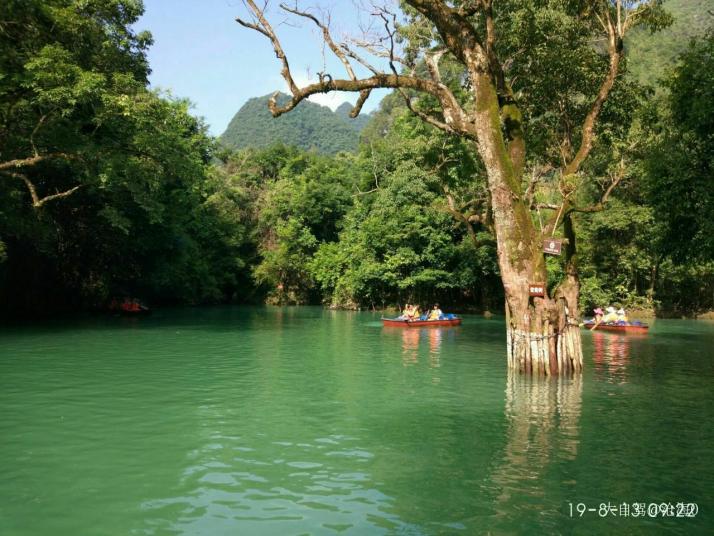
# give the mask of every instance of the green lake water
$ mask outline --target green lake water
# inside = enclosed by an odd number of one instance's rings
[[[224,308],[158,311],[148,318],[88,318],[0,328],[0,535],[233,535],[640,534],[714,534],[714,322],[657,321],[647,337],[583,332],[586,361],[583,377],[548,380],[509,375],[504,365],[505,334],[503,320],[466,317],[461,328],[383,329],[378,314],[327,311],[319,308]],[[696,517],[634,516],[633,503],[681,503],[697,503]],[[600,517],[600,504],[609,502],[618,513]],[[578,514],[577,504],[598,510]]]

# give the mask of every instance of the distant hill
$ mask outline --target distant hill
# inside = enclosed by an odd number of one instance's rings
[[[334,154],[341,151],[353,152],[357,149],[360,133],[369,120],[369,114],[361,114],[357,119],[351,119],[348,114],[352,108],[350,104],[346,102],[339,106],[334,112],[327,107],[305,100],[292,111],[277,118],[272,117],[268,108],[269,95],[248,100],[234,116],[225,131],[220,137],[220,141],[227,147],[238,149],[246,147],[264,148],[278,142],[299,147],[306,150],[313,149],[324,154]],[[278,98],[279,104],[287,102],[288,96],[281,93]]]
[[[653,34],[647,30],[635,29],[625,43],[629,59],[630,71],[639,82],[655,85],[675,63],[676,59],[687,47],[692,38],[703,36],[708,28],[714,26],[714,18],[709,12],[714,11],[714,0],[665,0],[664,7],[674,18],[674,23],[668,28]]]

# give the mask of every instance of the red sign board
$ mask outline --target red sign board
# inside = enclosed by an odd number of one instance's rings
[[[529,283],[529,295],[532,297],[545,297],[545,283]]]
[[[545,239],[543,245],[543,249],[544,253],[555,255],[561,255],[562,241],[561,239],[550,239]]]

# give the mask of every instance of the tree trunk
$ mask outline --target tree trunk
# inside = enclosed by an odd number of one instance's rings
[[[514,168],[502,133],[498,98],[491,79],[485,72],[473,76],[472,81],[477,97],[474,126],[478,140],[478,150],[486,167],[497,245],[498,261],[506,299],[507,335],[507,358],[509,367],[529,374],[555,375],[581,371],[583,361],[578,316],[579,286],[575,261],[574,233],[568,217],[569,231],[573,238],[568,247],[572,249],[566,258],[566,277],[553,298],[549,298],[546,287],[544,297],[530,298],[530,283],[546,285],[548,281],[541,234],[534,225],[518,173]]]
[[[506,297],[507,324],[507,356],[509,368],[528,374],[545,375],[552,375],[576,373],[582,370],[583,358],[580,334],[578,323],[571,313],[572,309],[567,305],[568,300],[563,297],[557,299],[536,298],[522,306],[522,300],[510,300]],[[517,303],[516,307],[512,306],[513,301]]]

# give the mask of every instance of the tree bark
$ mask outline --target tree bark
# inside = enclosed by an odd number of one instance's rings
[[[572,248],[566,280],[561,284],[554,299],[548,296],[547,289],[544,297],[530,297],[530,283],[547,284],[547,274],[541,236],[534,225],[520,179],[514,168],[500,126],[500,112],[497,93],[491,77],[473,69],[472,85],[477,95],[474,126],[478,140],[478,150],[487,171],[500,271],[506,298],[507,338],[507,359],[509,367],[529,374],[550,375],[582,371],[583,356],[579,328],[577,303],[579,290],[574,253],[574,235],[571,224]]]

